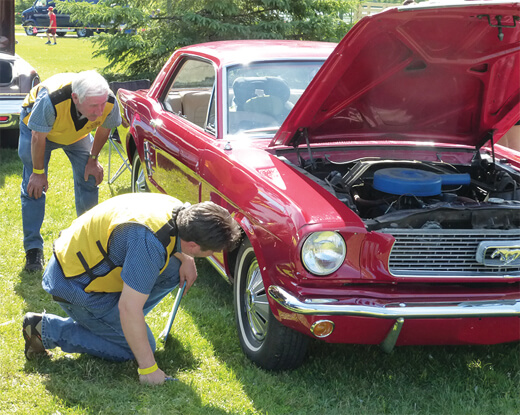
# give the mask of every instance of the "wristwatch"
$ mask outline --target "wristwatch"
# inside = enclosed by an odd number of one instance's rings
[[[90,159],[97,160],[99,156],[100,155],[95,155],[91,154],[89,156]]]

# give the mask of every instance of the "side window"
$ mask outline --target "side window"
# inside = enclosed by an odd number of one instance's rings
[[[204,129],[208,128],[214,131],[214,121],[208,119],[210,103],[212,97],[215,80],[215,71],[211,63],[194,59],[186,59],[181,65],[180,69],[176,71],[173,81],[168,91],[163,100],[163,106],[165,110],[185,118],[194,124]]]

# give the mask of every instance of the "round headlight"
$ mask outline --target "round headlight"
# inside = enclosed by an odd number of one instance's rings
[[[326,231],[324,232],[317,232],[310,235],[304,243],[302,249],[302,261],[307,270],[312,273],[318,275],[327,275],[332,273],[338,269],[344,261],[346,254],[346,245],[344,240],[338,232]]]

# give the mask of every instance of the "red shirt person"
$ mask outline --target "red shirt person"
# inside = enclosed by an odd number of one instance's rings
[[[48,8],[48,14],[50,21],[50,23],[46,33],[48,41],[47,40],[46,44],[51,44],[50,36],[52,35],[54,41],[54,45],[56,45],[56,28],[57,30],[56,14],[53,13],[53,8],[52,6]]]

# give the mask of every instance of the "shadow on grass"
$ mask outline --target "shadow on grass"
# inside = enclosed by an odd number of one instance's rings
[[[20,176],[20,181],[22,176],[23,165],[19,157],[16,149],[10,149],[0,148],[0,188],[5,185],[5,180],[6,176],[10,176],[14,174]]]
[[[44,310],[51,313],[65,316],[65,314],[59,305],[52,300],[52,296],[45,291],[42,287],[42,278],[43,272],[34,272],[30,273],[22,270],[19,274],[18,283],[14,286],[15,293],[24,299],[25,303],[25,312],[33,312],[40,313]]]
[[[112,185],[108,185],[111,198],[112,197],[123,194],[130,193],[131,193],[131,185],[125,186],[121,186],[122,178],[118,178]],[[107,176],[103,179],[107,181]]]
[[[159,387],[144,386],[139,384],[135,361],[121,362],[112,362],[85,355],[74,356],[61,353],[53,358],[41,358],[25,363],[25,372],[36,373],[42,377],[47,390],[70,409],[80,410],[83,414],[121,414],[126,413],[173,414],[183,414],[186,406],[192,408],[187,412],[215,415],[222,415],[228,412],[203,404],[195,388],[179,380],[171,381]],[[196,366],[192,355],[176,339],[170,339],[169,347],[163,351],[156,351],[155,356],[160,367],[168,366],[171,371],[167,374],[175,378],[177,373],[192,369]]]
[[[423,413],[428,414],[461,413],[510,413],[520,407],[518,384],[520,380],[520,343],[478,346],[399,346],[390,354],[384,353],[378,346],[366,345],[331,344],[316,340],[311,340],[306,360],[301,367],[293,371],[277,372],[264,371],[253,364],[242,354],[235,328],[232,287],[219,276],[210,265],[199,264],[199,277],[193,289],[197,288],[197,298],[187,297],[182,307],[193,317],[203,336],[214,348],[216,356],[225,363],[242,383],[244,391],[254,403],[255,408],[263,413],[313,414],[376,413]],[[265,398],[265,386],[277,391],[277,397]],[[211,300],[212,309],[201,312],[200,302]],[[220,323],[215,324],[215,313],[219,313]]]

